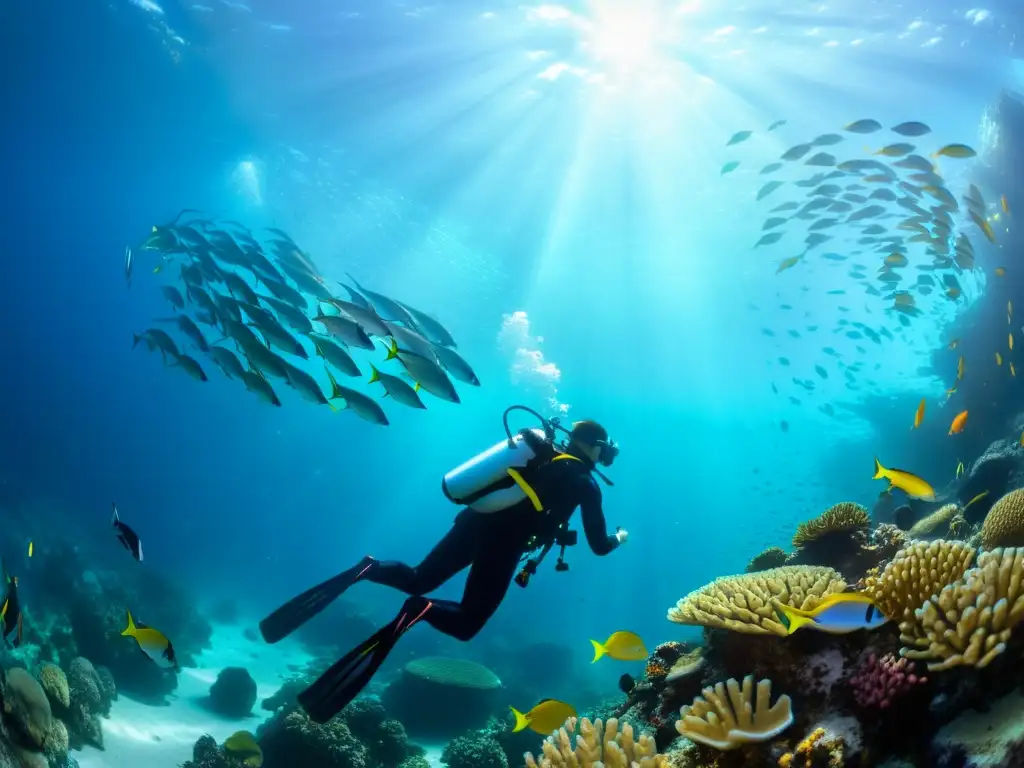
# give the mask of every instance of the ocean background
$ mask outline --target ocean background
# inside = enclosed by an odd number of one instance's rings
[[[871,480],[873,457],[942,482],[998,433],[995,426],[953,444],[943,392],[955,377],[956,357],[937,355],[992,295],[990,269],[960,276],[965,296],[957,303],[935,293],[906,330],[840,268],[817,262],[775,275],[785,245],[754,249],[766,209],[753,198],[763,179],[755,171],[795,144],[862,118],[929,123],[935,143],[985,144],[982,116],[1003,90],[1024,87],[1018,54],[1023,11],[1009,0],[974,8],[953,2],[558,3],[378,2],[6,0],[0,8],[2,243],[0,279],[3,367],[0,402],[0,505],[18,536],[0,537],[6,556],[22,558],[23,541],[67,537],[122,557],[108,528],[112,499],[144,539],[148,564],[192,591],[202,606],[230,597],[253,622],[290,596],[370,554],[416,562],[447,529],[457,509],[440,494],[442,474],[502,438],[501,413],[510,403],[602,422],[622,448],[603,493],[608,524],[629,529],[630,541],[605,559],[574,547],[566,574],[545,563],[527,590],[515,588],[474,645],[480,648],[546,639],[570,646],[588,663],[591,639],[629,628],[653,644],[698,634],[665,621],[676,599],[719,575],[737,572],[765,545],[786,546],[796,524],[843,500],[873,507],[884,485]],[[125,288],[122,253],[185,207],[258,228],[280,226],[311,254],[330,281],[352,275],[366,286],[437,315],[453,333],[483,387],[460,386],[460,406],[430,398],[426,412],[389,405],[387,429],[310,405],[286,390],[283,408],[270,408],[218,373],[200,385],[130,342],[169,310],[141,250],[132,287]],[[901,332],[861,354],[836,326],[840,316]],[[362,584],[348,596],[378,621],[390,619],[403,597]],[[850,382],[821,348],[829,345],[863,366]],[[965,184],[975,162],[942,161],[951,184]],[[622,667],[594,665],[595,682],[613,690]],[[914,408],[924,396],[935,419],[911,434]],[[729,136],[745,128],[758,132],[744,146],[725,148]],[[847,146],[879,148],[878,136],[852,136]],[[747,165],[723,178],[719,168],[742,154]],[[461,576],[438,594],[458,598]],[[815,380],[813,393],[794,385],[792,377]],[[1008,416],[1015,399],[997,405]]]

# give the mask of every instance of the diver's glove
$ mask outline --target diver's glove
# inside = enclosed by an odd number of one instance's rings
[[[629,534],[627,530],[617,527],[616,533],[614,535],[619,545],[625,543],[628,539]]]

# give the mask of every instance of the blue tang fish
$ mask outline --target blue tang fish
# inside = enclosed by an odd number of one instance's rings
[[[776,604],[776,610],[784,615],[787,621],[787,634],[791,634],[801,628],[806,627],[831,634],[844,634],[863,629],[876,629],[889,621],[874,604],[870,597],[861,593],[838,593],[827,596],[820,604],[810,611],[806,611],[781,604]]]

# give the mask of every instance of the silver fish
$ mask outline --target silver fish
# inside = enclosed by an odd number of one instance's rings
[[[363,327],[367,334],[382,337],[391,335],[383,320],[372,307],[363,307],[355,303],[337,299],[326,301],[344,314],[350,317]]]
[[[177,358],[180,354],[176,344],[168,334],[161,330],[153,328],[147,330],[140,334],[133,334],[133,350],[140,342],[144,342],[151,351],[159,350],[165,363],[167,354]]]
[[[260,299],[269,306],[274,309],[280,319],[294,330],[300,333],[307,334],[313,332],[313,327],[310,321],[305,315],[290,304],[275,297],[266,296],[261,294]]]
[[[480,381],[471,367],[455,350],[435,344],[433,350],[442,366],[457,380],[476,386],[480,386]]]
[[[180,310],[184,310],[184,299],[179,290],[172,286],[161,286],[161,292],[174,309]]]
[[[389,395],[398,402],[413,408],[422,409],[426,408],[415,389],[399,377],[379,371],[376,367],[371,364],[371,376],[368,383],[380,382],[385,390],[385,396]]]
[[[320,314],[313,318],[314,321],[321,322],[331,336],[349,345],[369,350],[374,350],[373,342],[359,323],[345,316],[339,315],[324,315]]]
[[[400,353],[397,357],[412,378],[424,390],[443,400],[454,403],[461,403],[454,386],[441,367],[434,360],[425,358],[414,354]]]
[[[244,370],[242,377],[243,383],[247,389],[269,404],[280,407],[281,403],[278,397],[269,383],[261,374],[253,370]]]
[[[172,367],[181,367],[188,375],[197,380],[203,382],[207,382],[208,378],[198,362],[194,359],[187,355],[182,354],[176,357],[176,363],[172,364]]]
[[[349,274],[350,278],[360,292],[364,295],[375,310],[383,319],[395,322],[404,322],[414,326],[413,319],[400,303],[384,295],[367,290]]]
[[[340,385],[337,382],[328,370],[328,374],[332,390],[331,400],[340,399],[344,400],[346,409],[350,409],[361,418],[371,423],[384,426],[389,424],[386,414],[380,406],[371,398],[362,393]]]
[[[133,255],[130,246],[126,246],[124,257],[124,273],[126,281],[128,287],[130,287],[133,273]]]
[[[429,341],[418,333],[402,326],[384,321],[387,333],[394,341],[398,351],[407,352],[432,360],[436,359],[434,348]]]
[[[286,363],[286,371],[288,375],[289,384],[305,399],[315,404],[324,405],[331,405],[329,401],[322,391],[320,387],[312,376],[306,372],[293,365]]]
[[[317,355],[324,359],[325,363],[330,363],[343,373],[351,377],[359,377],[361,373],[356,363],[346,350],[329,338],[312,332],[309,336],[315,347]]]
[[[230,272],[224,272],[224,281],[232,295],[250,304],[259,305],[259,298],[253,289],[240,275]]]
[[[234,353],[224,347],[212,346],[210,350],[210,355],[215,363],[230,380],[236,377],[243,379],[245,370]]]
[[[419,331],[431,342],[455,349],[457,345],[451,333],[437,319],[400,301],[401,306],[411,315]]]

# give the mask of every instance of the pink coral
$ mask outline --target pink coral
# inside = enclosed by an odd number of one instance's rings
[[[871,652],[858,667],[850,679],[850,683],[856,703],[863,708],[871,708],[886,709],[898,698],[902,696],[918,685],[926,683],[928,678],[914,673],[911,661],[905,658],[901,658],[889,653],[879,658]]]

